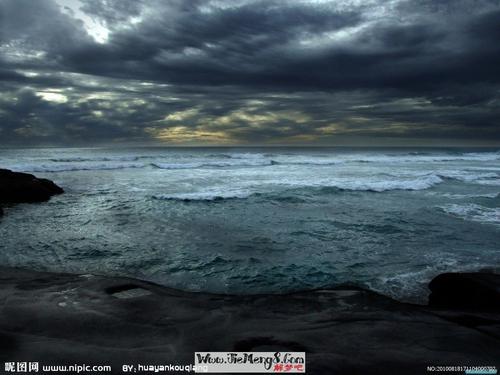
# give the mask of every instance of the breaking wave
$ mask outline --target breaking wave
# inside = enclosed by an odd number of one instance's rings
[[[307,195],[312,194],[327,194],[337,193],[341,191],[355,191],[378,192],[401,190],[424,190],[442,182],[442,179],[434,175],[423,178],[411,180],[405,180],[363,181],[365,182],[353,181],[322,181],[307,183],[296,181],[282,181],[280,185],[282,191],[271,190],[264,190],[256,188],[241,189],[241,190],[230,189],[224,190],[224,188],[203,190],[198,192],[162,194],[153,195],[152,198],[159,200],[169,200],[190,202],[195,201],[221,201],[231,199],[245,199],[255,195],[265,199],[276,200],[277,192],[281,201],[286,197],[294,198],[303,194]]]
[[[34,172],[45,173],[58,172],[81,171],[104,170],[131,169],[129,168],[143,168],[145,164],[139,163],[128,163],[112,164],[108,163],[94,164],[87,164],[82,163],[78,164],[51,164],[29,165],[15,165],[9,168],[14,171],[25,172]]]
[[[477,204],[471,203],[465,204],[451,204],[438,207],[448,214],[467,220],[483,223],[493,224],[500,225],[500,207],[485,207]]]
[[[228,161],[204,162],[206,161],[191,163],[163,163],[157,162],[151,163],[152,166],[161,169],[195,169],[199,168],[236,167],[252,167],[273,165],[273,160],[234,160],[232,161]]]
[[[136,161],[140,159],[145,158],[144,156],[118,156],[116,157],[77,157],[55,158],[51,158],[50,161],[58,163],[90,162],[94,162],[119,161],[117,162],[124,161]]]
[[[215,191],[210,191],[201,192],[193,193],[183,193],[167,194],[153,195],[152,199],[163,200],[182,201],[186,202],[197,201],[204,201],[209,202],[226,200],[231,199],[242,199],[250,197],[253,193],[246,191]]]
[[[441,178],[450,178],[462,181],[486,185],[500,185],[498,170],[454,171],[437,171],[440,165],[435,163],[461,161],[495,161],[500,160],[500,152],[460,153],[450,155],[446,154],[410,153],[381,154],[377,153],[342,153],[305,155],[285,153],[224,153],[199,155],[195,156],[175,152],[168,154],[97,156],[54,157],[25,164],[14,164],[10,169],[29,172],[57,172],[85,170],[107,170],[131,168],[155,168],[168,170],[185,169],[194,169],[237,168],[283,166],[342,167],[349,164],[364,163],[376,163],[383,167],[398,164],[397,169],[405,168],[412,163],[419,166],[424,163]]]
[[[473,183],[487,185],[495,185],[500,184],[500,179],[498,174],[493,172],[480,172],[480,173],[473,171],[439,171],[439,176],[446,179],[452,179],[468,183]]]

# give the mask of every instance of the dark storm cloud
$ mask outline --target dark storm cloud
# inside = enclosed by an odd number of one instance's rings
[[[1,0],[0,5],[0,135],[4,144],[82,144],[102,142],[233,143],[342,143],[346,139],[379,139],[421,143],[437,138],[444,144],[456,142],[500,142],[499,116],[500,112],[500,6],[497,1],[336,1],[214,1],[49,0]]]

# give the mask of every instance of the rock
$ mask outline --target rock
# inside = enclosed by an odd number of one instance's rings
[[[453,365],[471,366],[500,365],[500,313],[476,314],[471,311],[466,312],[469,317],[476,317],[475,325],[463,324],[456,318],[460,313],[449,315],[447,310],[401,303],[373,292],[355,287],[343,287],[278,295],[247,295],[243,296],[185,292],[130,278],[38,272],[0,267],[0,361],[37,361],[41,364],[100,364],[111,365],[114,373],[121,373],[122,365],[153,364],[190,364],[196,351],[305,351],[307,374],[425,374],[428,366]]]
[[[38,178],[30,174],[10,171],[6,169],[0,169],[0,203],[6,203],[39,202],[48,200],[51,196],[63,193],[64,190],[51,181],[47,179]]]
[[[489,273],[444,273],[433,279],[429,285],[429,288],[432,292],[429,297],[429,306],[458,309],[500,309],[500,275]]]

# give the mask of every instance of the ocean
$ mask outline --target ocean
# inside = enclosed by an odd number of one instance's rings
[[[20,204],[7,207],[0,223],[0,264],[44,270],[132,276],[184,290],[239,294],[276,293],[327,287],[347,283],[369,288],[403,301],[424,303],[428,292],[426,285],[437,274],[449,271],[500,270],[500,153],[499,149],[375,148],[149,148],[56,148],[0,149],[0,167],[30,173],[50,179],[65,189],[65,193],[40,204]]]

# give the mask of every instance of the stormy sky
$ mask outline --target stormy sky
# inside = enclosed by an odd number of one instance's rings
[[[304,0],[277,1],[271,0],[0,0],[0,146],[70,146],[112,144],[231,145],[500,145],[500,2],[496,0],[340,0],[336,1]]]

